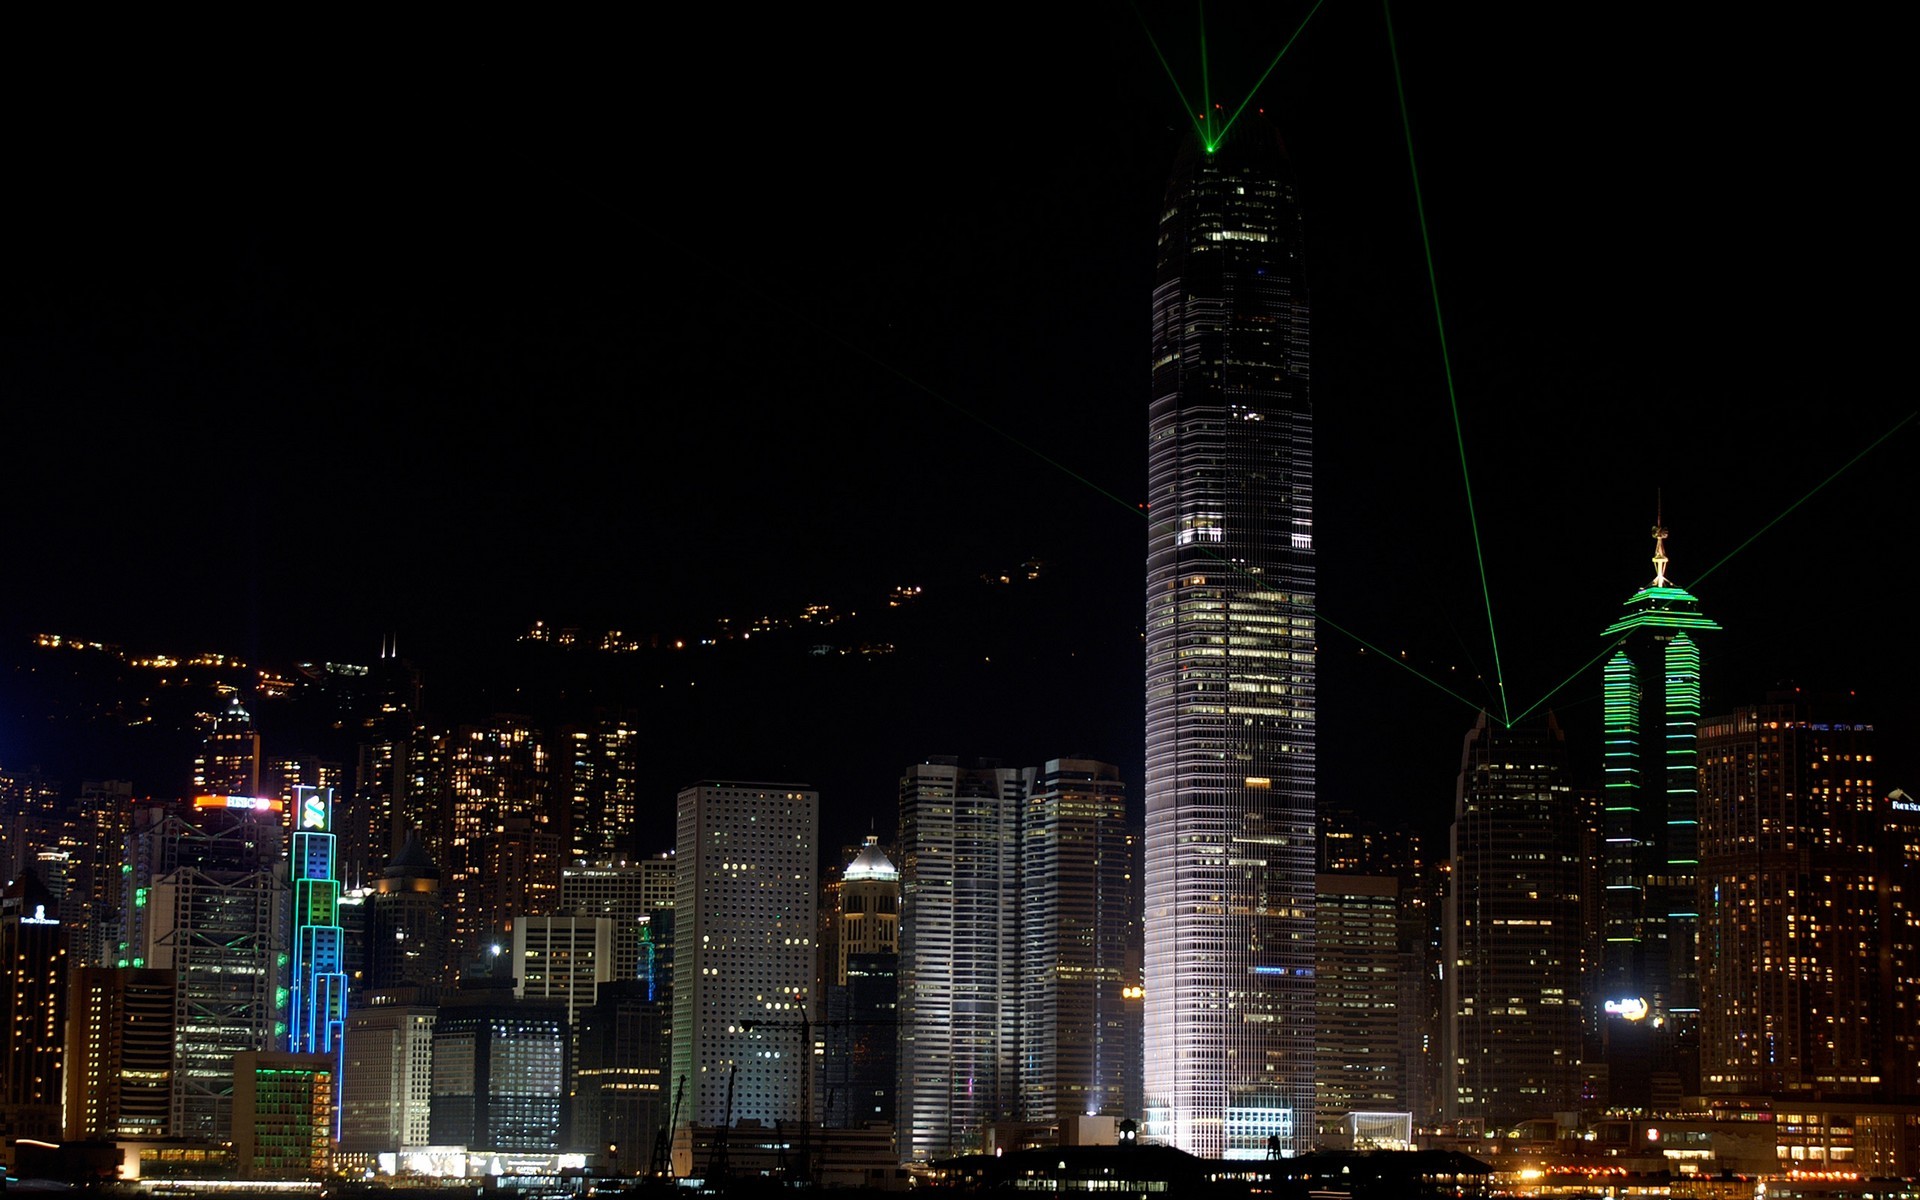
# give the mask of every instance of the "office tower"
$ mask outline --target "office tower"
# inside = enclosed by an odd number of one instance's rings
[[[1920,1098],[1920,800],[1897,788],[1880,799],[1877,808],[1882,817],[1881,862],[1881,945],[1887,961],[1880,979],[1880,1011],[1892,1017],[1881,1052],[1892,1061],[1884,1080],[1887,1095]]]
[[[235,1056],[233,1067],[233,1141],[236,1164],[241,1178],[252,1180],[325,1179],[332,1165],[337,1080],[334,1055],[268,1051],[246,1051]]]
[[[816,1108],[823,1125],[841,1128],[896,1121],[894,1097],[898,1084],[898,977],[901,874],[871,835],[828,890],[830,907],[823,921],[825,1019],[823,1023],[824,1066],[816,1087],[819,1097]]]
[[[84,781],[75,808],[80,844],[76,851],[78,896],[72,896],[81,910],[80,928],[70,932],[70,954],[77,965],[110,965],[116,958],[122,896],[122,866],[126,856],[126,838],[131,829],[132,785],[128,780]]]
[[[369,673],[367,701],[357,716],[356,749],[351,799],[343,819],[342,878],[349,886],[358,886],[374,878],[420,821],[411,770],[416,731],[422,707],[422,679],[418,670],[397,656],[397,649],[383,640],[380,656]]]
[[[1603,669],[1604,745],[1604,947],[1600,969],[1602,1000],[1633,1013],[1645,1002],[1647,1019],[1628,1023],[1610,1014],[1602,1018],[1613,1103],[1643,1108],[1653,1103],[1656,1090],[1665,1096],[1696,1092],[1699,991],[1697,972],[1698,922],[1695,881],[1698,859],[1696,731],[1701,706],[1701,657],[1694,635],[1720,627],[1699,612],[1699,600],[1667,579],[1666,529],[1655,525],[1654,579],[1627,599],[1624,614],[1603,632],[1616,641]]]
[[[1913,838],[1914,815],[1873,792],[1873,728],[1854,717],[1849,702],[1781,693],[1700,724],[1700,868],[1703,1091],[1808,1098],[1894,1096],[1889,1080],[1913,1075],[1916,1010],[1884,1007],[1904,980],[1908,1001],[1920,955],[1882,906],[1896,901],[1901,863]]]
[[[8,769],[0,763],[0,885],[13,881],[32,863],[35,852],[50,845],[59,821],[62,789],[59,781],[46,777],[36,766],[22,770]]]
[[[1054,1123],[1085,1114],[1131,1118],[1137,1113],[1141,1045],[1138,1010],[1125,993],[1140,980],[1135,887],[1135,843],[1127,816],[1125,788],[1116,766],[1083,759],[1049,760],[1031,783],[1021,811],[1019,881],[1021,944],[1020,1113],[1028,1121]]]
[[[1298,1152],[1306,1144],[1313,1104],[1315,604],[1307,297],[1301,216],[1286,152],[1266,121],[1247,113],[1218,146],[1189,145],[1179,159],[1162,208],[1153,303],[1146,628],[1145,1095],[1148,1134],[1199,1155],[1237,1157]]]
[[[446,769],[448,796],[447,844],[444,856],[428,842],[448,871],[445,879],[453,959],[462,969],[485,960],[488,949],[506,933],[510,916],[550,911],[550,907],[526,907],[527,902],[539,903],[523,889],[551,883],[545,899],[556,900],[561,864],[558,829],[550,820],[550,760],[544,737],[528,718],[501,715],[485,726],[463,726],[448,747]],[[518,876],[511,880],[502,877],[503,870]]]
[[[562,1140],[567,1089],[569,1032],[564,1008],[548,1002],[512,1000],[510,991],[495,980],[473,980],[442,1003],[432,1034],[430,1140],[432,1145],[460,1145],[474,1151],[559,1152]]]
[[[613,921],[600,917],[542,916],[516,919],[512,933],[512,955],[515,998],[558,1001],[564,1008],[571,1027],[580,1010],[594,1003],[598,986],[612,982]]]
[[[1408,1112],[1399,988],[1402,957],[1399,881],[1391,876],[1322,873],[1316,883],[1316,1022],[1318,1041],[1315,1118],[1317,1135],[1324,1144],[1337,1144],[1352,1112]]]
[[[170,1084],[173,1053],[174,975],[162,970],[79,966],[70,973],[66,1043],[65,1139],[72,1141],[163,1138],[169,1134]]]
[[[64,1034],[67,994],[67,945],[50,893],[31,870],[0,889],[0,1136],[9,1141],[22,1137],[57,1141],[62,1127]]]
[[[223,713],[213,718],[211,728],[193,762],[192,785],[195,794],[222,794],[252,797],[260,794],[260,738],[254,727],[251,715],[236,695]]]
[[[688,1079],[686,1120],[717,1126],[732,1120],[797,1121],[810,1106],[814,969],[818,862],[819,799],[805,785],[708,781],[683,788],[677,800],[675,939],[671,1077]]]
[[[636,857],[640,840],[639,762],[642,746],[636,723],[620,716],[605,716],[587,725],[562,730],[558,740],[560,752],[557,789],[568,817],[567,860],[619,861]]]
[[[903,1160],[922,1161],[978,1151],[985,1126],[1017,1114],[1020,956],[1018,830],[1031,772],[989,764],[964,766],[954,757],[933,757],[908,768],[900,783],[901,914],[899,967],[900,1077],[897,1098],[899,1147]]]
[[[1564,735],[1550,714],[1542,726],[1502,729],[1483,712],[1465,739],[1451,835],[1452,876],[1445,902],[1446,973],[1445,1084],[1442,1100],[1445,1118],[1495,1129],[1579,1107],[1583,1039],[1580,846],[1575,795],[1565,779]]]
[[[1447,863],[1430,861],[1421,834],[1411,830],[1386,828],[1379,821],[1380,809],[1367,813],[1346,805],[1319,807],[1321,838],[1320,861],[1323,875],[1388,877],[1394,881],[1399,962],[1394,972],[1395,992],[1393,1003],[1400,1017],[1396,1070],[1404,1091],[1396,1109],[1412,1114],[1417,1125],[1437,1120],[1440,1085],[1439,1031],[1441,1020],[1442,900]],[[1317,929],[1324,931],[1341,919],[1337,913],[1330,919],[1316,918]],[[1322,1054],[1316,1077],[1323,1079],[1328,1062]],[[1325,1089],[1317,1085],[1317,1092],[1324,1102]]]
[[[170,1124],[172,1136],[205,1141],[224,1140],[232,1135],[233,1058],[237,1053],[285,1045],[289,1030],[283,965],[289,921],[280,800],[203,795],[178,812],[155,806],[137,813],[132,868],[128,875],[130,926],[136,938],[128,965],[173,971],[176,979]]]
[[[430,860],[417,830],[410,830],[404,843],[377,878],[372,894],[367,898],[368,922],[366,987],[377,992],[399,988],[436,989],[444,983],[448,962],[446,920],[440,891],[440,869]]]
[[[294,830],[291,849],[292,917],[290,947],[291,966],[288,1014],[288,1047],[293,1053],[326,1057],[332,1062],[330,1097],[340,1095],[348,990],[341,911],[332,789],[301,786],[294,789]]]
[[[574,1141],[577,1148],[605,1153],[615,1173],[637,1173],[648,1165],[655,1138],[671,1117],[666,1075],[670,1037],[668,998],[641,979],[602,984],[594,1003],[580,1011],[577,1022],[578,1049],[574,1103]]]
[[[431,1121],[433,1033],[438,1005],[424,1001],[428,990],[416,988],[373,993],[349,1014],[345,1070],[341,1093],[341,1149],[352,1152],[377,1153],[430,1144]]]
[[[509,937],[519,918],[551,914],[558,906],[564,859],[563,840],[558,830],[540,817],[514,816],[503,819],[485,837],[481,858],[484,868],[477,887],[470,894],[477,894],[478,928],[493,931],[490,945]]]
[[[642,954],[649,949],[653,913],[673,907],[674,861],[670,854],[633,862],[610,862],[577,863],[563,870],[560,887],[559,912],[606,918],[614,923],[612,979],[633,980],[640,977]]]

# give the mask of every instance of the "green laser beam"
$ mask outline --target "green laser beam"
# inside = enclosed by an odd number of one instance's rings
[[[1598,653],[1588,660],[1559,683],[1545,693],[1542,697],[1513,719],[1514,724],[1521,722],[1544,705],[1556,695],[1588,671],[1597,663],[1614,651],[1627,640],[1627,635],[1623,634],[1608,644]]]
[[[1388,0],[1383,0],[1389,46],[1412,179],[1414,195],[1440,346],[1444,374],[1459,454],[1476,557],[1486,610],[1495,667],[1496,685],[1502,709],[1502,718],[1510,723],[1510,711],[1477,517],[1454,379],[1452,374],[1430,238],[1414,148],[1403,80]]]
[[[1318,621],[1367,649],[1372,651],[1447,695],[1459,701],[1475,712],[1484,711],[1485,706],[1472,701],[1428,676],[1399,657],[1372,644],[1328,618],[1316,608],[1315,616]]]
[[[1223,141],[1241,114],[1253,100],[1268,78],[1326,0],[1316,0],[1312,7],[1301,21],[1292,35],[1276,54],[1249,91],[1246,97],[1229,116],[1219,133],[1219,140]]]
[[[1206,141],[1206,132],[1198,119],[1194,117],[1193,107],[1180,86],[1177,77],[1148,26],[1144,13],[1136,2],[1134,9],[1149,43],[1175,91],[1183,109],[1193,123],[1197,135],[1204,145]]]
[[[1876,439],[1794,502],[1778,515],[1693,580],[1695,587],[1710,575],[1802,505],[1813,496],[1920,415],[1920,409],[1909,413]]]
[[[1212,133],[1213,121],[1213,107],[1210,96],[1210,79],[1207,50],[1204,4],[1199,4],[1199,41],[1203,94],[1203,103],[1202,114],[1205,120],[1207,132],[1203,136],[1203,142],[1206,150],[1210,155],[1216,148],[1218,143]]]

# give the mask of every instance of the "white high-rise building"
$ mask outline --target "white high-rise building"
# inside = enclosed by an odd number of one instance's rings
[[[984,1125],[1013,1115],[1017,1101],[1017,1008],[1019,956],[1017,829],[1030,772],[993,765],[963,767],[952,757],[935,757],[910,767],[901,782],[900,822],[902,909],[899,974],[900,1070],[898,1142],[903,1159],[919,1161],[977,1151]]]
[[[1133,846],[1118,769],[1091,760],[1053,759],[1043,769],[960,765],[958,758],[934,757],[908,768],[900,786],[901,909],[898,1018],[900,1031],[899,1144],[903,1159],[921,1161],[979,1151],[986,1126],[1005,1120],[1057,1121],[1081,1115],[1129,1116],[1138,1104],[1139,1002]]]
[[[341,1148],[346,1151],[377,1153],[430,1145],[432,1046],[437,1006],[377,995],[373,1002],[350,1011],[346,1040],[346,1063],[341,1100]]]
[[[1146,626],[1145,1087],[1147,1134],[1195,1154],[1238,1158],[1299,1153],[1312,1139],[1315,1042],[1315,589],[1307,283],[1301,217],[1287,155],[1273,127],[1245,113],[1182,154],[1162,205],[1153,307]]]
[[[678,795],[671,1081],[686,1079],[688,1108],[682,1119],[712,1125],[726,1122],[732,1086],[731,1118],[795,1122],[805,1114],[811,1073],[819,839],[819,795],[803,784],[708,781],[687,787]]]
[[[606,917],[543,916],[518,918],[514,923],[512,948],[516,998],[563,1001],[570,1026],[575,1023],[580,1010],[596,1003],[599,985],[614,980],[614,921]]]

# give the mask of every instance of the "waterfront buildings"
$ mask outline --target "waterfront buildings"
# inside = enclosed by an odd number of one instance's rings
[[[1315,598],[1308,309],[1301,214],[1287,155],[1273,127],[1249,112],[1219,144],[1190,144],[1180,157],[1162,207],[1152,321],[1146,641],[1145,1080],[1147,1133],[1198,1155],[1242,1157],[1299,1152],[1310,1140],[1314,1100]]]
[[[1581,987],[1583,955],[1582,870],[1577,797],[1566,779],[1564,735],[1551,715],[1540,725],[1502,729],[1484,711],[1465,739],[1451,834],[1453,869],[1444,905],[1445,995],[1443,1111],[1448,1120],[1493,1130],[1579,1108],[1584,1032]]]
[[[810,1104],[818,863],[819,797],[802,784],[707,781],[687,787],[678,793],[671,1078],[687,1077],[685,1120],[725,1125],[732,1119],[799,1121]]]

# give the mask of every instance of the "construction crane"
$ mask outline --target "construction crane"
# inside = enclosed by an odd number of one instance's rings
[[[669,1122],[657,1131],[648,1176],[658,1179],[671,1179],[673,1175],[671,1160],[671,1142],[678,1123],[687,1076],[683,1074],[680,1078],[674,1096]]]
[[[730,1170],[728,1137],[733,1118],[734,1089],[738,1071],[738,1064],[730,1065],[724,1119],[714,1134],[708,1164],[706,1186],[709,1190],[726,1191]]]
[[[798,1029],[800,1036],[802,1063],[802,1095],[801,1134],[799,1154],[801,1165],[799,1178],[803,1185],[811,1182],[813,1173],[811,1138],[812,1124],[812,1078],[811,1069],[813,1053],[811,1033],[814,1023],[803,1009],[799,1020],[748,1019],[741,1022],[739,1027],[746,1033],[758,1028]],[[784,1139],[780,1157],[785,1158]]]

